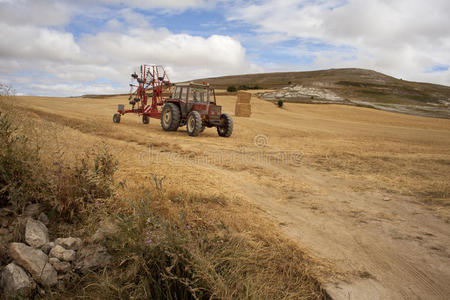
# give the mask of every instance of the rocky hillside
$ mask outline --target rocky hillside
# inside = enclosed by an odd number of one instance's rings
[[[276,92],[260,95],[266,100],[281,100],[293,102],[314,103],[339,103],[366,106],[391,111],[436,117],[450,118],[450,87],[440,85],[405,81],[370,70],[358,69],[331,69],[321,71],[270,73],[230,76],[202,79],[207,81],[218,88],[237,87],[244,85],[251,87],[256,86],[267,89],[276,89]]]

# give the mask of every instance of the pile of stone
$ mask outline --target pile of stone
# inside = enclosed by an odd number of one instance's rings
[[[60,238],[50,241],[47,227],[41,220],[49,222],[47,216],[41,214],[38,220],[31,218],[26,218],[24,239],[25,243],[17,242],[10,242],[7,253],[12,260],[1,272],[0,285],[4,291],[0,298],[4,299],[23,297],[30,297],[38,287],[51,287],[56,285],[59,280],[64,280],[69,278],[70,273],[77,272],[83,274],[100,266],[104,266],[109,262],[110,258],[104,246],[97,244],[84,245],[83,241],[79,238],[74,237]]]
[[[342,103],[346,101],[341,97],[329,89],[326,88],[296,85],[282,88],[276,91],[268,92],[261,94],[260,97],[267,100],[271,101],[282,100],[299,102],[304,103]]]
[[[250,104],[252,94],[247,92],[239,91],[237,94],[237,99],[235,107],[235,116],[244,117],[250,117],[251,115],[251,102]]]

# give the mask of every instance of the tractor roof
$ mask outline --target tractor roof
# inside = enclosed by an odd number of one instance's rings
[[[176,83],[175,86],[190,86],[197,87],[210,88],[210,85],[208,84],[199,83],[191,82],[184,82],[180,83]]]

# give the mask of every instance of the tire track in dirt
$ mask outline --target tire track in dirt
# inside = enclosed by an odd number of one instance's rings
[[[387,206],[382,195],[355,192],[347,189],[349,182],[330,178],[320,172],[304,168],[299,171],[286,169],[284,176],[297,176],[298,182],[305,182],[318,189],[320,193],[305,194],[298,198],[287,201],[280,200],[281,192],[266,185],[245,184],[241,181],[236,181],[236,187],[240,187],[242,195],[262,208],[265,213],[282,225],[283,231],[320,257],[335,264],[337,268],[345,274],[346,280],[331,281],[325,286],[328,292],[334,299],[445,299],[449,295],[450,269],[443,274],[439,274],[439,265],[443,263],[450,267],[450,260],[444,256],[440,257],[433,255],[428,248],[419,245],[409,248],[408,240],[394,240],[388,233],[395,229],[403,235],[407,235],[414,224],[414,218],[409,211],[404,209],[404,205],[411,205],[411,200],[398,198],[399,203]],[[420,204],[416,204],[414,212],[420,211],[430,221],[429,225],[421,223],[421,229],[438,234],[433,228],[437,227],[444,231],[444,237],[440,236],[444,243],[449,244],[450,229],[441,220],[436,218]],[[348,218],[349,213],[356,208],[364,212],[360,217]],[[376,216],[396,214],[401,221],[380,218]]]

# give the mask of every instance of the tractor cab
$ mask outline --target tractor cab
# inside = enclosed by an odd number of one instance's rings
[[[172,99],[177,99],[184,102],[188,102],[204,104],[211,103],[216,103],[214,89],[208,85],[204,85],[189,83],[191,84],[182,84],[176,85],[175,89],[172,95]]]

